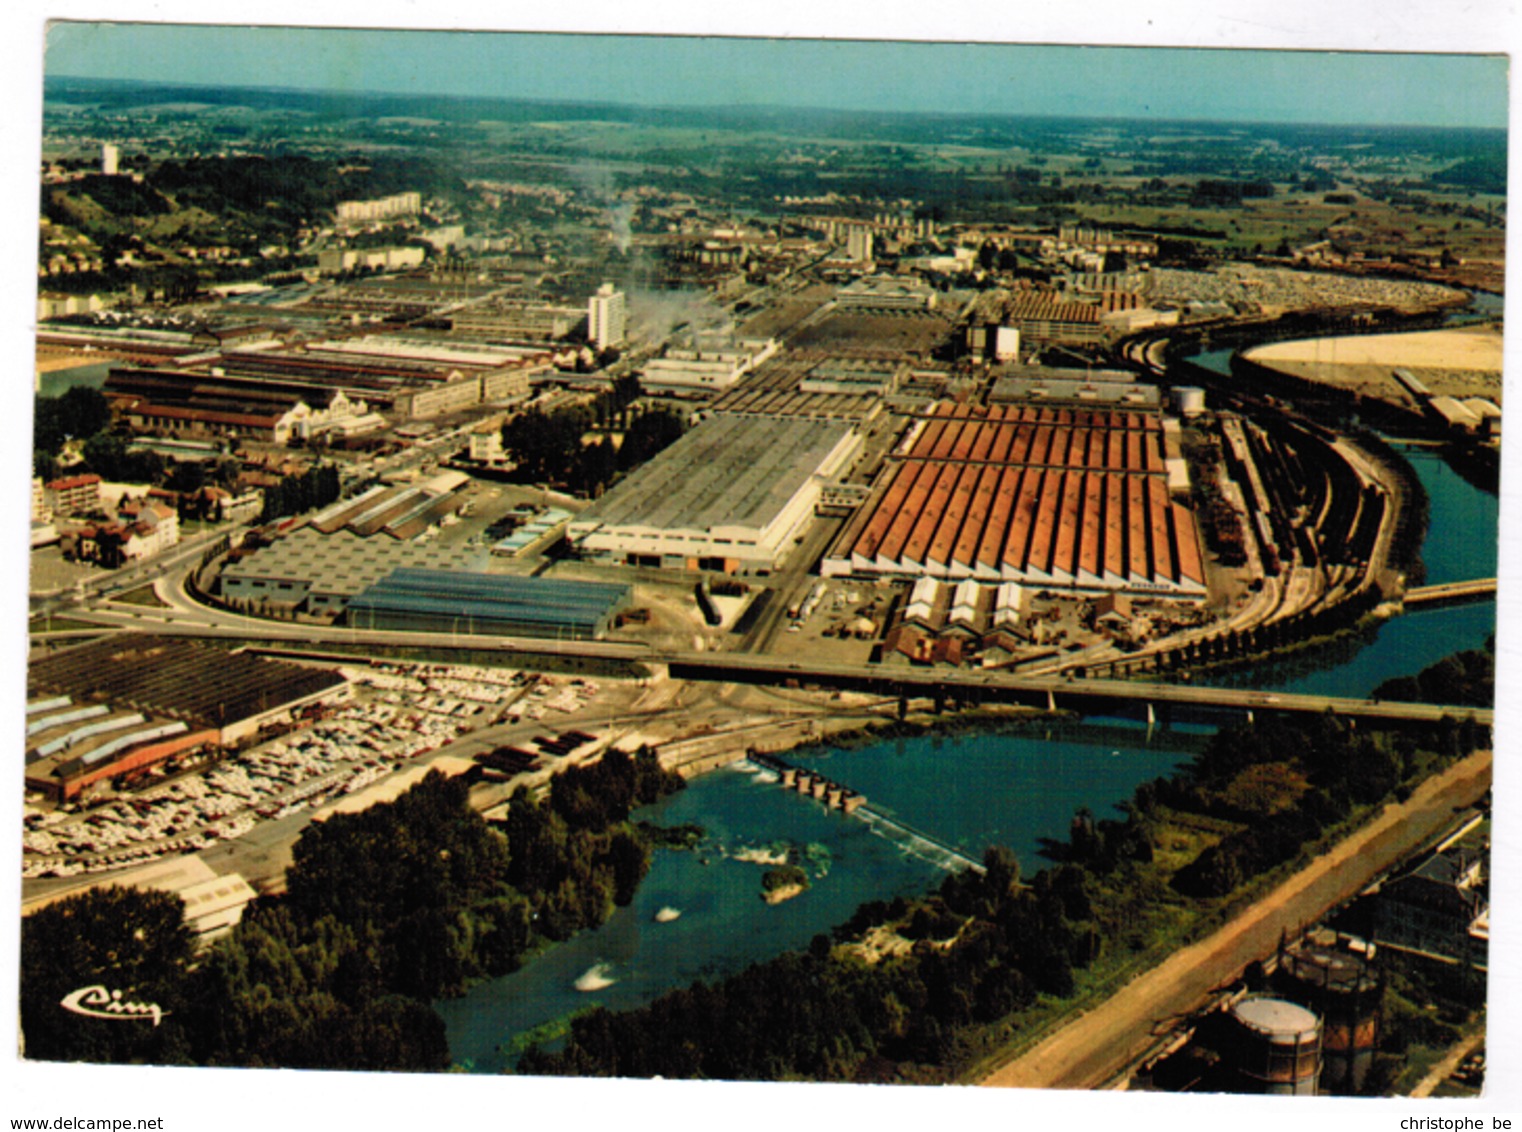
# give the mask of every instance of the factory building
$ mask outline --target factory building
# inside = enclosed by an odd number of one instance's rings
[[[1107,407],[1132,408],[1158,411],[1162,402],[1158,386],[1135,381],[1135,375],[1125,372],[1035,368],[1018,370],[999,375],[989,389],[988,400],[991,404],[1036,403],[1074,407]]]
[[[573,640],[597,639],[605,636],[616,614],[630,604],[630,587],[622,585],[507,575],[399,568],[367,588],[348,603],[348,622],[356,628],[384,630],[533,637]]]
[[[333,430],[342,431],[374,419],[365,400],[352,399],[341,389],[304,388],[281,381],[244,381],[221,373],[199,374],[168,370],[121,368],[111,370],[102,389],[117,413],[136,430],[176,437],[241,437],[282,445],[297,437],[305,439]]]
[[[233,606],[255,605],[333,615],[343,612],[350,600],[396,568],[409,567],[442,570],[476,570],[484,567],[487,555],[480,550],[442,547],[436,542],[403,541],[394,537],[365,537],[350,529],[336,529],[326,534],[311,524],[225,566],[220,576],[220,595]]]
[[[569,524],[568,538],[584,555],[641,566],[713,570],[736,573],[776,570],[812,519],[823,484],[843,471],[860,451],[861,439],[849,425],[834,422],[725,416],[710,418],[637,470]]]
[[[57,902],[88,891],[114,886],[159,890],[178,897],[184,905],[184,920],[198,948],[205,948],[239,924],[244,908],[259,895],[239,873],[218,874],[197,854],[167,857],[124,872],[116,872],[81,889],[69,888],[23,900],[21,909],[23,916],[29,916]]]
[[[937,296],[934,290],[919,280],[887,276],[867,276],[840,288],[837,293],[837,306],[843,311],[856,311],[867,310],[927,311],[935,309]]]
[[[986,359],[995,357],[998,351],[1000,329],[1016,329],[1019,333],[1021,342],[1030,345],[1087,345],[1099,343],[1103,336],[1103,310],[1096,304],[1060,298],[1048,293],[1013,292],[992,292],[979,297],[971,309],[966,330],[966,347],[973,358]]]
[[[590,307],[574,307],[535,300],[494,297],[486,301],[473,303],[442,316],[449,322],[451,338],[486,341],[557,341],[588,330]]]
[[[355,339],[309,342],[294,350],[232,350],[221,354],[210,374],[178,374],[180,382],[214,386],[230,395],[245,399],[276,393],[324,410],[339,391],[350,400],[406,418],[423,417],[477,404],[505,402],[527,394],[529,378],[554,366],[554,354],[545,348],[455,343],[445,346],[435,339],[398,335],[378,335]]]
[[[867,359],[828,359],[810,368],[803,376],[798,386],[799,392],[880,397],[892,393],[897,387],[900,367]]]
[[[100,780],[137,772],[189,749],[230,744],[310,703],[346,697],[348,683],[336,672],[276,662],[179,640],[131,635],[76,647],[33,662],[28,675],[26,787],[66,801]]]
[[[646,363],[641,373],[641,386],[648,392],[699,393],[720,393],[735,385],[741,378],[772,357],[779,350],[776,339],[756,340],[723,341],[716,343],[699,341],[689,348],[669,348],[663,356]]]
[[[896,361],[869,358],[837,357],[800,350],[790,350],[749,373],[712,403],[710,411],[760,417],[785,417],[842,421],[864,426],[884,410],[885,388],[892,390],[901,383],[900,367]]]
[[[1407,872],[1381,884],[1375,904],[1375,940],[1379,945],[1483,969],[1488,968],[1489,902],[1483,855],[1472,849],[1454,848],[1432,854]]]
[[[1203,555],[1192,512],[1170,498],[1161,419],[1156,414],[1008,406],[975,407],[943,404],[915,422],[874,489],[872,497],[844,529],[822,564],[824,574],[1015,582],[1091,592],[1120,590],[1190,597],[1206,595]]]

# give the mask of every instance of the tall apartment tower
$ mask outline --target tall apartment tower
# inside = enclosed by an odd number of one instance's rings
[[[853,225],[847,231],[847,254],[852,261],[866,262],[873,261],[874,241],[872,229],[864,225]]]
[[[603,283],[589,301],[588,316],[588,338],[600,350],[620,344],[625,337],[627,320],[625,294],[615,289],[613,283]]]
[[[102,146],[101,163],[101,171],[104,176],[116,176],[119,171],[119,149],[115,144],[107,143]]]

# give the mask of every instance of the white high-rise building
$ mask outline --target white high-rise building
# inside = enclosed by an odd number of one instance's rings
[[[610,283],[603,283],[589,301],[588,316],[588,338],[600,350],[620,344],[624,340],[627,322],[626,297]]]
[[[116,176],[119,171],[119,160],[120,156],[119,149],[115,144],[107,143],[102,146],[101,169],[102,174],[108,176]]]

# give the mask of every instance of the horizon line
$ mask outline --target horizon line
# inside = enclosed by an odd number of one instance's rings
[[[1378,122],[1297,121],[1280,118],[1224,118],[1130,115],[1023,113],[1010,111],[897,109],[778,103],[670,102],[639,102],[522,95],[342,88],[318,86],[266,85],[76,74],[43,73],[44,102],[47,106],[46,84],[55,81],[75,81],[151,88],[287,93],[372,98],[439,99],[461,102],[502,102],[561,107],[691,111],[762,111],[878,115],[908,118],[987,118],[1012,120],[1174,124],[1337,129],[1401,129],[1435,131],[1483,131],[1509,133],[1510,122],[1504,125],[1442,124],[1401,121]],[[1305,49],[1237,48],[1112,48],[1117,50],[1248,51],[1312,54],[1331,53]],[[627,36],[622,33],[572,33],[623,38],[767,38],[757,37],[666,36],[662,35]],[[1444,56],[1484,58],[1456,53],[1387,52],[1421,57]],[[517,33],[504,32],[487,34],[561,35],[570,33],[531,32]],[[935,44],[943,41],[891,41]],[[883,42],[870,40],[842,40],[838,42]],[[359,29],[384,31],[409,29]]]

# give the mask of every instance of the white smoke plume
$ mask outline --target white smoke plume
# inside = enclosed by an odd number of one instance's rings
[[[632,233],[631,224],[635,206],[630,202],[617,200],[612,172],[606,165],[588,161],[580,161],[571,170],[580,187],[606,208],[609,232],[620,254],[627,254],[632,243]]]
[[[684,338],[697,334],[732,334],[735,326],[731,315],[705,291],[688,289],[664,291],[632,288],[628,293],[628,310],[631,329],[637,336],[651,343],[667,341],[675,333]]]

